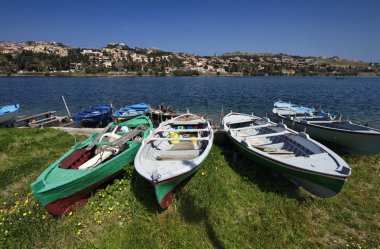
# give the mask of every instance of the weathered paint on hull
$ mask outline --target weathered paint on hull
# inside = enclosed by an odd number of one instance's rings
[[[186,180],[193,176],[196,172],[198,170],[199,166],[184,174],[171,179],[166,180],[162,182],[154,183],[155,191],[157,200],[161,208],[165,209],[169,207],[174,197],[174,193],[173,192],[177,189],[183,187],[183,185],[182,184],[186,182]]]
[[[318,174],[314,174],[311,172],[307,172],[287,167],[279,162],[260,156],[254,153],[248,149],[243,146],[235,140],[232,137],[228,136],[233,143],[235,147],[239,149],[242,153],[254,161],[261,165],[270,167],[271,169],[281,173],[292,180],[296,182],[307,190],[315,195],[323,198],[327,198],[332,197],[338,194],[344,186],[346,182],[344,178],[333,178],[325,176]]]
[[[85,205],[88,201],[88,199],[96,188],[109,181],[115,178],[123,172],[123,170],[121,170],[110,176],[88,187],[83,190],[72,195],[55,201],[44,206],[45,209],[51,214],[55,216],[60,216],[64,215],[69,212],[74,210],[77,206]]]
[[[76,202],[85,203],[85,199],[91,190],[115,177],[123,171],[126,165],[133,161],[141,144],[140,142],[132,141],[126,150],[98,166],[93,169],[86,170],[64,169],[59,167],[61,162],[75,151],[88,146],[98,134],[96,132],[94,135],[83,142],[78,143],[74,146],[58,160],[47,168],[30,186],[32,192],[35,197],[48,211],[54,215],[61,215],[65,213],[76,206]],[[143,137],[147,137],[153,124],[148,118],[144,117],[150,128],[145,131]],[[131,126],[135,127],[141,123],[146,123],[139,119],[128,121]]]
[[[292,121],[287,119],[283,119],[283,121],[289,128],[294,129],[301,132],[306,132],[313,138],[317,140],[326,142],[337,145],[345,151],[356,154],[374,155],[375,154],[380,153],[380,136],[373,134],[364,134],[347,132],[341,131],[337,131],[325,128],[321,128],[300,123],[296,122],[293,123]]]

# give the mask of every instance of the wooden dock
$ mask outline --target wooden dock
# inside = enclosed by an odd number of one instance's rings
[[[55,115],[56,111],[47,111],[49,112],[45,112],[28,116],[20,117],[16,120],[15,125],[15,127],[44,127],[61,126],[65,126],[71,124],[69,117],[65,116],[59,116]]]

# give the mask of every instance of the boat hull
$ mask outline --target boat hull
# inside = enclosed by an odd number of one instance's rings
[[[234,146],[241,152],[249,158],[255,162],[261,165],[268,167],[273,170],[282,174],[289,179],[294,183],[301,186],[313,194],[320,197],[324,198],[328,198],[336,196],[340,192],[344,186],[346,182],[346,178],[330,177],[325,175],[299,169],[296,168],[276,160],[273,160],[267,157],[258,154],[242,145],[228,134],[229,139],[232,141]]]
[[[47,168],[30,186],[33,194],[38,201],[45,207],[47,211],[53,215],[62,215],[73,209],[79,204],[85,204],[87,199],[95,188],[117,176],[119,174],[124,171],[124,167],[133,161],[142,143],[138,140],[133,140],[128,142],[128,147],[122,152],[114,156],[95,167],[81,170],[77,168],[87,162],[91,157],[91,150],[87,151],[86,149],[98,135],[96,132],[94,135],[86,140],[75,145],[64,155],[54,163]],[[148,136],[152,127],[151,121],[146,117],[141,117],[128,121],[128,126],[133,127],[140,125],[146,125],[150,127],[142,132],[144,137]],[[74,165],[75,162],[76,167],[71,167],[67,168],[66,165]],[[85,150],[85,154],[80,152]],[[94,146],[93,151],[96,151]]]
[[[186,173],[166,180],[161,182],[151,182],[154,186],[157,200],[161,208],[165,209],[169,207],[174,197],[174,192],[178,189],[184,187],[187,182],[197,171],[199,167],[199,164],[198,167],[197,167],[190,171]]]
[[[322,142],[327,142],[333,144],[337,146],[344,151],[354,154],[374,155],[380,153],[380,134],[372,134],[356,132],[344,131],[346,130],[331,129],[299,122],[293,122],[292,120],[285,118],[280,118],[282,122],[292,129],[302,132],[306,132],[313,138]]]
[[[121,123],[134,118],[139,116],[142,114],[136,114],[138,115],[130,116],[124,116],[120,117],[119,115],[119,117],[113,116],[113,120],[114,119],[116,123]]]
[[[110,176],[103,179],[90,186],[87,187],[81,191],[74,194],[70,196],[60,199],[59,199],[44,206],[45,209],[51,214],[55,216],[61,216],[66,214],[71,211],[73,211],[76,207],[87,204],[89,198],[93,192],[95,190],[100,186],[105,183],[115,178],[123,172],[123,170],[121,170],[111,175]]]
[[[18,113],[18,111],[13,112],[7,113],[5,114],[0,116],[0,124],[11,122],[14,122],[16,120]]]
[[[14,104],[16,105],[12,105],[4,106],[0,107],[0,125],[3,124],[10,124],[15,122],[18,116],[19,104]]]

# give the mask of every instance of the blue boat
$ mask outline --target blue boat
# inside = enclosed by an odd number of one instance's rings
[[[286,102],[281,100],[274,103],[273,113],[278,115],[289,116],[302,116],[309,119],[310,118],[324,120],[332,120],[336,119],[336,115],[324,112],[320,107],[318,108],[313,108],[305,107],[301,105],[294,104],[290,102]]]
[[[146,115],[148,112],[150,108],[150,105],[145,103],[139,103],[135,104],[127,105],[126,106],[119,109],[118,111],[114,112],[113,117],[116,121],[117,122],[121,122],[126,120],[131,119],[140,115]]]
[[[315,111],[315,109],[314,108],[310,108],[288,102],[282,101],[281,100],[274,103],[274,107],[273,111],[275,114],[288,115],[308,114],[312,115]]]
[[[75,114],[74,116],[74,120],[76,124],[87,125],[97,125],[101,123],[103,124],[112,121],[112,113],[113,109],[112,106],[108,105],[102,105],[104,106],[99,106],[83,110],[84,111]]]
[[[0,124],[2,124],[11,123],[15,121],[17,117],[19,108],[19,104],[16,104],[12,105],[0,106]]]

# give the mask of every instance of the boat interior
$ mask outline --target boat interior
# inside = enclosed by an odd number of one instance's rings
[[[242,143],[267,153],[273,156],[282,157],[308,157],[313,154],[324,153],[319,147],[313,146],[308,140],[306,145],[305,141],[301,144],[298,136],[286,130],[281,124],[277,125],[273,125],[263,126],[256,123],[250,124],[243,124],[231,125],[230,127],[232,130],[232,136],[240,137]]]
[[[179,124],[166,126],[164,130],[158,132],[152,139],[151,146],[147,146],[142,156],[146,159],[151,160],[191,160],[196,158],[200,156],[208,145],[207,137],[209,136],[209,131],[205,128],[207,128],[206,124],[202,123],[195,126],[191,125],[183,125]]]
[[[99,135],[98,137],[94,139],[93,143],[86,147],[76,150],[63,160],[61,162],[59,167],[65,169],[85,170],[94,168],[99,165],[111,159],[118,154],[123,151],[129,148],[129,144],[135,139],[139,139],[143,136],[142,132],[146,128],[142,126],[137,127],[134,129],[125,128],[121,126],[116,126],[113,131],[104,133]]]
[[[348,130],[355,131],[376,131],[372,128],[360,125],[355,124],[347,121],[333,121],[331,122],[309,122],[312,124],[331,128]]]

